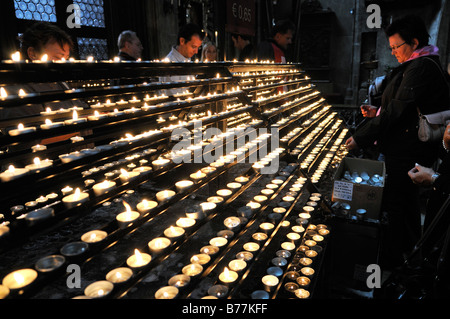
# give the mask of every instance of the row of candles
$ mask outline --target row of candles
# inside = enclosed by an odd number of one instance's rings
[[[248,177],[238,177],[234,183],[228,183],[229,189],[222,189],[217,192],[217,196],[210,197],[207,202],[201,204],[202,211],[188,213],[186,218],[182,218],[177,222],[177,226],[172,226],[164,231],[165,240],[161,237],[156,239],[149,244],[150,249],[160,251],[161,247],[168,243],[167,238],[171,241],[175,240],[184,235],[184,228],[192,227],[195,223],[195,218],[198,218],[213,210],[217,205],[236,191],[245,183],[248,181]],[[176,192],[172,190],[164,190],[156,193],[156,201],[148,200],[144,200],[137,205],[138,212],[132,210],[128,204],[124,203],[126,211],[117,215],[116,219],[119,228],[125,228],[129,226],[161,204],[166,202],[176,195]],[[108,234],[100,230],[95,230],[89,232],[82,236],[82,242],[69,243],[70,248],[64,247],[60,251],[70,251],[72,255],[74,249],[82,253],[86,250],[86,244],[95,244],[104,240]],[[177,191],[181,193],[213,172],[219,167],[223,166],[225,162],[217,161],[215,166],[213,162],[210,166],[190,175],[192,180],[186,180],[180,181],[175,184]],[[72,193],[73,189],[67,185],[61,192],[67,195],[62,200],[66,207],[71,208],[81,205],[89,200],[89,194],[79,189]],[[31,269],[24,269],[12,273],[7,279],[15,278],[24,285],[20,285],[8,284],[7,286],[14,290],[21,289],[30,284],[36,279],[35,270]],[[104,182],[92,185],[95,195],[100,196],[112,190],[116,186],[116,182],[105,180]],[[128,264],[138,264],[152,261],[145,255],[136,250],[134,255],[130,256]],[[157,170],[161,169],[170,164],[170,160],[161,158],[152,162],[153,168]],[[148,149],[148,151],[130,156],[130,160],[138,158],[142,155],[147,155],[153,153],[155,149]],[[268,136],[263,136],[247,143],[260,142],[268,138]],[[139,171],[130,176],[123,171],[121,176],[131,177],[135,177],[139,175]],[[278,154],[282,153],[285,149],[277,149],[274,153]],[[92,286],[85,291],[92,295]],[[54,256],[45,257],[53,260]],[[101,288],[101,294],[106,293]],[[271,152],[271,159],[275,158]],[[21,277],[29,279],[23,281]],[[245,151],[246,147],[241,151]],[[232,158],[236,158],[235,154]],[[105,283],[103,281],[100,286]]]
[[[225,218],[223,222],[225,229],[218,232],[217,237],[211,238],[209,243],[214,249],[206,251],[206,255],[194,255],[190,260],[192,264],[186,265],[182,268],[182,273],[171,278],[168,283],[170,285],[161,287],[155,294],[155,298],[172,299],[177,298],[181,289],[183,289],[195,278],[199,277],[204,271],[204,267],[211,262],[211,256],[215,256],[219,251],[229,244],[229,239],[236,235],[248,222],[251,217],[256,215],[262,204],[268,200],[270,195],[274,193],[274,189],[278,188],[284,181],[285,175],[274,178],[271,183],[267,184],[265,189],[261,190],[260,195],[256,195],[253,200],[248,203],[246,207],[238,209],[237,215]],[[242,246],[242,250],[232,259],[218,276],[218,281],[216,285],[211,286],[208,290],[208,295],[203,297],[203,299],[212,299],[225,298],[231,288],[238,282],[240,277],[248,267],[258,252],[262,248],[264,241],[268,239],[270,234],[275,228],[276,223],[272,222],[264,222],[260,224],[259,231],[252,235],[252,241],[246,243]],[[283,207],[276,207],[273,214],[280,216],[273,219],[279,221],[287,209]],[[292,174],[293,166],[289,166],[282,170],[288,174]],[[283,197],[292,204],[294,198],[290,196]],[[294,190],[299,190],[298,185]]]

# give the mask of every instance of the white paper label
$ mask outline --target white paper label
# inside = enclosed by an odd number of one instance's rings
[[[353,191],[353,183],[351,183],[340,181],[335,181],[334,183],[333,196],[334,199],[339,199],[343,200],[352,201]]]

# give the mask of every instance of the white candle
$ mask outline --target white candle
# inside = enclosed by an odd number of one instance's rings
[[[36,127],[25,127],[22,123],[18,125],[17,129],[10,130],[9,132],[8,132],[10,136],[16,136],[24,134],[29,134],[27,133],[35,132],[36,131]]]
[[[131,269],[127,267],[122,267],[114,269],[107,273],[106,278],[107,281],[117,284],[126,282],[127,281],[132,277],[133,273]]]
[[[139,176],[141,174],[138,172],[129,172],[123,169],[120,169],[121,173],[119,177],[122,183],[125,183]]]
[[[197,172],[190,175],[190,178],[195,181],[198,181],[206,177],[206,174],[201,172],[201,170],[197,171]]]
[[[129,225],[134,222],[140,217],[140,213],[131,210],[131,208],[128,203],[124,202],[123,203],[126,209],[126,211],[116,216],[116,219],[118,223],[120,228],[123,229],[127,227]]]
[[[74,110],[72,114],[72,119],[70,119],[63,122],[67,125],[79,124],[82,123],[87,122],[87,119],[85,118],[79,118],[78,114],[76,110]]]
[[[155,238],[148,243],[148,246],[151,252],[156,253],[158,253],[165,249],[171,245],[171,240],[167,238],[163,237],[157,237],[159,238]]]
[[[166,287],[160,288],[155,294],[155,299],[175,299],[177,296],[179,292],[178,288],[173,286],[168,286]]]
[[[4,277],[2,284],[12,290],[20,289],[25,287],[29,285],[33,282],[34,282],[38,275],[38,274],[35,270],[31,269],[22,269],[13,272]]]
[[[231,217],[227,217],[224,221],[224,224],[228,229],[233,231],[234,230],[240,226],[241,222],[241,221],[238,217],[230,216]]]
[[[295,290],[295,294],[297,298],[301,299],[305,299],[309,298],[310,294],[310,292],[309,291],[302,288]]]
[[[177,220],[176,223],[177,226],[182,228],[187,229],[195,225],[196,222],[195,219],[187,218],[181,218]]]
[[[100,183],[97,184],[93,186],[93,189],[96,196],[100,196],[107,193],[113,189],[116,185],[116,183],[112,181],[105,180],[104,182]]]
[[[66,208],[70,209],[80,205],[88,201],[89,199],[89,194],[87,193],[81,192],[79,188],[77,188],[74,194],[66,196],[62,200]]]
[[[279,281],[279,280],[276,276],[272,275],[264,275],[266,276],[262,277],[262,283],[263,283],[266,290],[271,291],[278,285]]]
[[[143,215],[147,213],[156,207],[157,207],[158,203],[154,201],[143,200],[143,201],[137,204],[137,210]]]
[[[258,251],[260,247],[259,244],[251,242],[250,242],[243,244],[243,249],[247,251],[252,252]]]
[[[220,247],[218,248],[225,246],[228,242],[228,240],[226,238],[222,237],[217,237],[213,238],[209,241],[210,245],[217,247]]]
[[[43,124],[39,127],[44,130],[48,130],[50,129],[59,127],[64,126],[64,122],[53,122],[49,119],[45,119],[45,124]]]
[[[50,167],[53,165],[53,161],[48,159],[41,161],[40,158],[36,157],[33,161],[33,164],[31,164],[24,167],[29,170],[31,172],[38,172],[42,170]]]
[[[176,240],[178,239],[185,234],[185,230],[183,229],[184,228],[171,226],[164,231],[164,235],[168,238],[172,240]]]
[[[169,279],[168,284],[175,287],[180,288],[187,286],[190,282],[190,277],[186,275],[182,274],[180,274],[174,276]]]
[[[93,230],[86,233],[81,236],[81,240],[86,243],[92,243],[90,244],[97,243],[98,243],[102,241],[106,238],[108,234],[104,231],[97,230]]]
[[[234,283],[238,278],[238,273],[234,271],[230,270],[226,267],[225,267],[223,272],[219,275],[219,279],[222,283],[226,285]]]
[[[197,276],[198,275],[203,271],[203,267],[199,264],[190,264],[182,268],[182,273],[188,276],[193,277]]]
[[[0,176],[1,180],[4,182],[8,182],[14,180],[23,176],[29,173],[29,170],[26,168],[16,168],[12,165],[10,165],[7,170],[1,173]]]
[[[91,284],[84,290],[85,295],[91,298],[101,298],[105,297],[110,294],[114,287],[113,283],[112,283],[108,281],[99,281]]]
[[[177,191],[181,193],[182,192],[186,190],[191,187],[194,183],[194,182],[187,180],[184,180],[177,182],[175,185],[177,189]]]
[[[216,192],[217,195],[221,197],[226,198],[232,195],[232,191],[228,189],[221,189]]]
[[[161,191],[156,194],[157,201],[160,203],[162,203],[169,200],[174,196],[177,194],[174,191],[170,190],[163,190],[165,191]]]
[[[247,262],[241,259],[234,259],[236,260],[231,260],[228,265],[230,269],[234,271],[239,273],[240,272],[244,270],[247,266]]]
[[[134,254],[127,258],[127,265],[131,268],[140,268],[146,266],[151,260],[151,256],[148,254],[142,253],[137,249],[135,249]]]
[[[88,116],[88,120],[91,121],[97,121],[108,117],[108,115],[106,114],[101,114],[97,111],[94,111],[94,114],[90,116]]]
[[[154,170],[158,170],[163,168],[167,166],[170,162],[170,161],[171,160],[167,159],[160,158],[152,162],[152,165]]]
[[[211,258],[208,254],[197,254],[193,256],[192,256],[190,260],[191,263],[193,264],[197,263],[201,265],[205,265],[210,262]]]

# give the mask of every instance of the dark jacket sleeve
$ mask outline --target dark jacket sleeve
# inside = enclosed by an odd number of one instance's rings
[[[384,140],[392,138],[393,134],[412,129],[414,130],[418,120],[417,106],[423,114],[428,114],[440,111],[447,107],[448,100],[441,102],[432,101],[433,96],[439,95],[442,96],[442,92],[436,94],[436,90],[446,89],[447,84],[444,82],[442,74],[434,62],[424,58],[420,58],[410,62],[401,76],[401,81],[396,91],[390,96],[382,107],[380,115],[368,122],[355,133],[354,138],[359,147],[363,148],[371,145],[378,140]]]
[[[438,191],[446,194],[450,194],[450,152],[449,152],[442,158],[442,162],[438,170],[438,172],[440,175],[436,180],[433,186],[434,189]]]
[[[272,44],[268,41],[264,41],[259,44],[257,50],[257,54],[258,60],[264,60],[262,61],[269,60],[274,60],[275,58],[273,49]]]

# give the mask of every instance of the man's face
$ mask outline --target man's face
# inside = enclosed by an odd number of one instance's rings
[[[288,32],[284,34],[278,33],[275,35],[274,39],[281,48],[287,49],[289,44],[293,43],[292,42],[293,36],[293,32],[292,30],[288,30]]]
[[[183,38],[180,38],[180,44],[178,47],[178,51],[186,58],[191,58],[196,54],[198,53],[198,50],[202,44],[202,41],[198,35],[193,35],[189,41],[185,41],[187,40]]]
[[[67,60],[70,56],[70,47],[67,43],[62,46],[55,40],[49,40],[44,46],[42,52],[38,52],[32,47],[28,48],[28,54],[31,60],[41,60],[46,53],[49,61],[58,61],[63,59]]]
[[[137,37],[135,37],[131,40],[133,41],[126,41],[125,44],[125,49],[124,51],[132,57],[136,59],[137,60],[141,58],[142,56],[143,46],[139,38]]]

